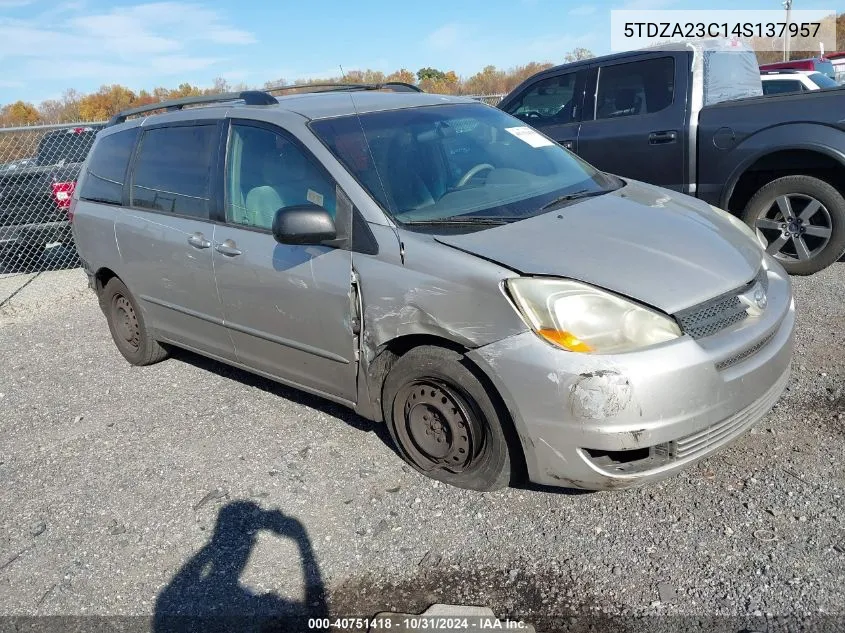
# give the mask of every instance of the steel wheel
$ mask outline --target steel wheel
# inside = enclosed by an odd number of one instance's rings
[[[394,402],[394,417],[398,442],[406,455],[422,470],[427,472],[437,469],[444,469],[455,474],[472,469],[474,459],[482,452],[484,435],[480,418],[457,391],[442,381],[434,379],[425,379],[413,382],[400,389]]]
[[[767,243],[766,252],[781,261],[809,260],[820,254],[830,242],[833,231],[833,226],[830,213],[823,203],[809,195],[794,193],[779,196],[769,207],[762,210],[754,222],[757,233],[763,237]]]
[[[138,350],[140,343],[140,327],[137,316],[131,304],[127,298],[120,294],[115,294],[112,300],[112,317],[115,328],[115,332],[117,336],[134,350]]]

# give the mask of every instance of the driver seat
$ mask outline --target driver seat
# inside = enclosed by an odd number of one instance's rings
[[[423,168],[423,162],[420,155],[419,149],[408,132],[399,132],[391,144],[390,151],[388,151],[387,178],[389,191],[394,207],[394,211],[401,212],[413,210],[434,204],[435,200],[432,192],[420,174]]]

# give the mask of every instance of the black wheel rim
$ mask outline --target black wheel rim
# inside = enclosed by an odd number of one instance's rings
[[[112,317],[115,333],[120,342],[134,350],[139,349],[140,333],[140,328],[136,314],[129,300],[124,295],[116,294],[112,301]]]
[[[428,472],[439,469],[455,473],[463,473],[471,470],[477,465],[483,448],[484,438],[482,421],[466,398],[455,389],[441,380],[425,379],[410,383],[398,391],[394,404],[394,421],[397,438],[402,450],[419,469]]]
[[[800,261],[807,261],[817,256],[827,247],[832,235],[832,221],[828,209],[817,198],[804,194],[787,194],[778,197],[760,213],[755,222],[755,228],[767,243],[766,252],[778,259],[789,262]]]

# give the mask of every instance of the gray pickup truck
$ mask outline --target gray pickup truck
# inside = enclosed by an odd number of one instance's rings
[[[755,229],[768,250],[792,274],[812,274],[839,260],[845,249],[845,90],[834,88],[810,93],[763,96],[756,58],[752,50],[719,40],[662,46],[589,59],[548,69],[527,79],[500,102],[499,108],[521,119],[604,171],[683,192],[734,213]]]
[[[71,196],[82,164],[93,144],[96,133],[102,126],[85,126],[51,130],[39,140],[36,156],[0,165],[0,273],[42,269],[50,265],[51,253],[58,251],[63,264],[75,263],[76,259],[68,214]]]

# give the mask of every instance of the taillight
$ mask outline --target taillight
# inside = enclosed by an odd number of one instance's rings
[[[59,209],[67,209],[69,218],[72,220],[73,211],[71,205],[72,199],[76,184],[76,181],[68,181],[66,182],[56,182],[52,183],[52,194]]]

